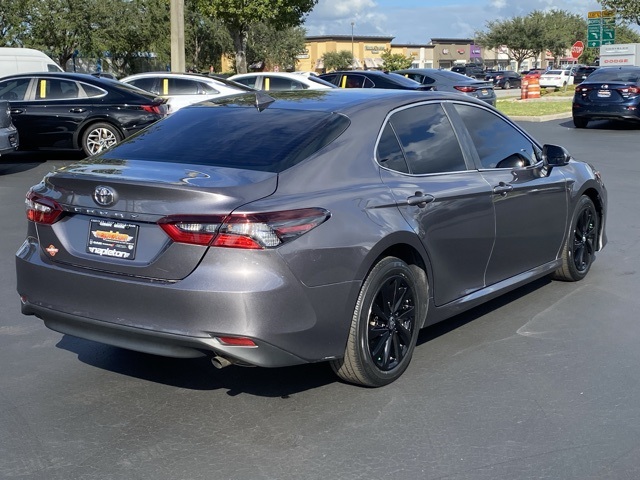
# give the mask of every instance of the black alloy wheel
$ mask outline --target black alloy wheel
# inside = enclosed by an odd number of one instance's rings
[[[403,275],[397,274],[386,279],[384,283],[379,288],[369,312],[368,333],[367,337],[369,354],[372,360],[381,371],[389,371],[397,367],[408,353],[411,343],[413,330],[415,326],[415,303],[413,291],[407,280]]]
[[[372,269],[363,284],[355,308],[344,358],[332,361],[331,366],[339,377],[349,382],[371,387],[378,387],[391,383],[401,376],[408,366],[416,343],[418,333],[426,306],[427,290],[426,277],[420,268],[408,265],[403,261],[395,257],[386,257],[379,261]]]
[[[599,217],[593,202],[588,196],[582,196],[579,201],[572,219],[571,227],[562,252],[562,258],[563,264],[554,274],[554,278],[567,281],[578,281],[583,279],[587,274],[595,258],[597,247],[599,227]]]

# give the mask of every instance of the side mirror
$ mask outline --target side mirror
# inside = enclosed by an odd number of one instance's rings
[[[545,165],[552,166],[564,166],[568,164],[572,157],[565,148],[560,146],[547,144],[543,146],[542,153],[542,158]]]

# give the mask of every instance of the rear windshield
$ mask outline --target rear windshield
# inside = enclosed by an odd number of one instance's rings
[[[307,158],[337,138],[349,126],[349,120],[343,115],[324,112],[267,108],[261,112],[253,107],[219,106],[203,105],[183,108],[106,152],[101,157],[115,159],[130,159],[226,167],[279,173]]]
[[[589,75],[588,80],[590,82],[638,82],[640,78],[640,69],[622,69],[614,67],[605,67],[598,69]]]

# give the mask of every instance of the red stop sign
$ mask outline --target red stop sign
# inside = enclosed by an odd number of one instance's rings
[[[576,59],[580,57],[584,50],[584,43],[581,41],[576,41],[573,45],[571,49],[571,54],[572,58]]]

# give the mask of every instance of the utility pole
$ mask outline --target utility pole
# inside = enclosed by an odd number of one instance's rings
[[[185,51],[184,28],[184,0],[170,0],[171,34],[171,71],[176,72],[185,72]]]
[[[351,46],[352,60],[351,67],[353,70],[355,62],[354,53],[354,23],[352,20],[351,25]]]

